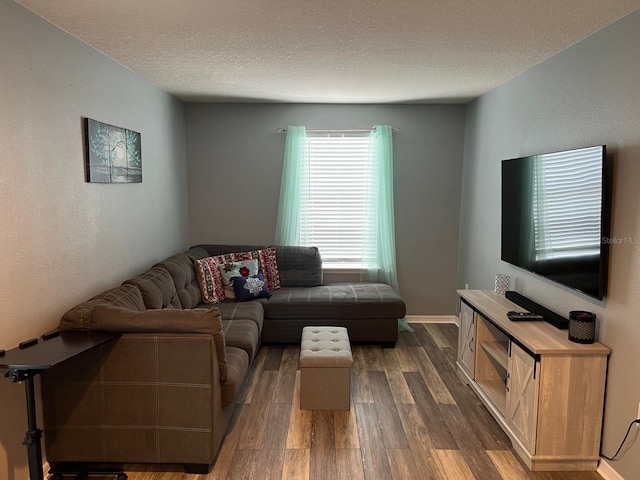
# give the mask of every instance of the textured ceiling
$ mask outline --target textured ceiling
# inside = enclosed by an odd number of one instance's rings
[[[236,0],[15,0],[27,8],[185,101],[333,103],[442,102],[465,102],[484,93],[581,40],[640,7],[639,0]]]

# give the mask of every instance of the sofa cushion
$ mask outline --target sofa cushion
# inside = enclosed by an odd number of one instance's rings
[[[222,329],[221,317],[218,310],[213,308],[180,310],[176,309],[148,310],[140,312],[105,304],[95,306],[93,316],[93,329],[98,330],[126,333],[199,333],[212,335],[215,343],[221,381],[227,380],[227,373],[226,344]]]
[[[126,308],[130,310],[141,311],[147,310],[140,291],[135,285],[127,284],[103,292],[84,302],[68,310],[62,317],[59,326],[60,330],[93,330],[93,316],[94,306],[101,304],[109,304]]]
[[[214,306],[219,309],[223,321],[240,320],[252,320],[256,325],[260,334],[261,334],[264,320],[264,307],[260,300],[256,301],[248,302],[223,302]],[[213,306],[204,304],[200,306],[206,306],[211,307]]]
[[[202,302],[202,298],[200,286],[197,279],[192,258],[185,254],[181,253],[170,257],[156,265],[167,270],[172,277],[177,294],[183,309],[193,308]]]
[[[265,317],[272,319],[330,319],[404,318],[406,311],[406,307],[401,297],[389,286],[385,284],[365,283],[346,283],[304,288],[283,288],[274,292],[265,306],[266,310]]]
[[[226,345],[234,347],[241,348],[248,354],[250,363],[253,362],[260,344],[260,333],[256,324],[250,320],[222,320],[222,329],[224,334]]]
[[[322,285],[323,279],[322,262],[318,247],[289,246],[276,246],[277,263],[279,268],[280,282],[282,287],[310,287]]]
[[[214,255],[209,253],[205,246],[194,246],[189,248],[189,249],[185,254],[194,262],[199,259]]]
[[[222,382],[221,386],[222,406],[225,407],[234,404],[236,398],[241,389],[249,368],[249,358],[247,354],[243,349],[232,347],[227,347],[228,371],[228,375],[226,381]]]
[[[166,269],[155,266],[146,272],[131,279],[127,280],[123,283],[137,286],[141,293],[147,309],[161,309],[165,308],[178,309],[182,308],[175,286],[173,279]]]

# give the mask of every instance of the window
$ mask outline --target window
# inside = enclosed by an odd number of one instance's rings
[[[302,200],[300,223],[300,244],[305,245],[318,246],[325,265],[330,267],[355,268],[370,263],[375,253],[375,244],[370,238],[370,225],[377,225],[377,210],[371,206],[375,199],[376,170],[371,159],[371,141],[368,133],[308,133],[306,137],[306,149],[307,159],[301,174],[302,178],[301,187]]]
[[[317,246],[321,253],[324,267],[358,268],[362,281],[386,283],[398,291],[396,264],[393,189],[392,126],[380,125],[372,129],[359,131],[306,131],[305,127],[288,127],[275,240],[275,245],[298,245]]]

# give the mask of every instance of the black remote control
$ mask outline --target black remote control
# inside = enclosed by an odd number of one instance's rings
[[[507,316],[511,321],[528,320],[544,320],[543,316],[529,312],[508,311]]]

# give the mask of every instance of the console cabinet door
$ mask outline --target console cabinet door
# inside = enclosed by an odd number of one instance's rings
[[[461,302],[460,315],[460,328],[458,338],[458,364],[472,380],[474,377],[475,325],[474,313],[473,309],[464,302]]]
[[[505,419],[512,431],[525,447],[531,455],[535,454],[536,428],[539,384],[535,377],[536,362],[534,358],[512,341],[508,361],[508,377],[507,390],[506,413]]]

